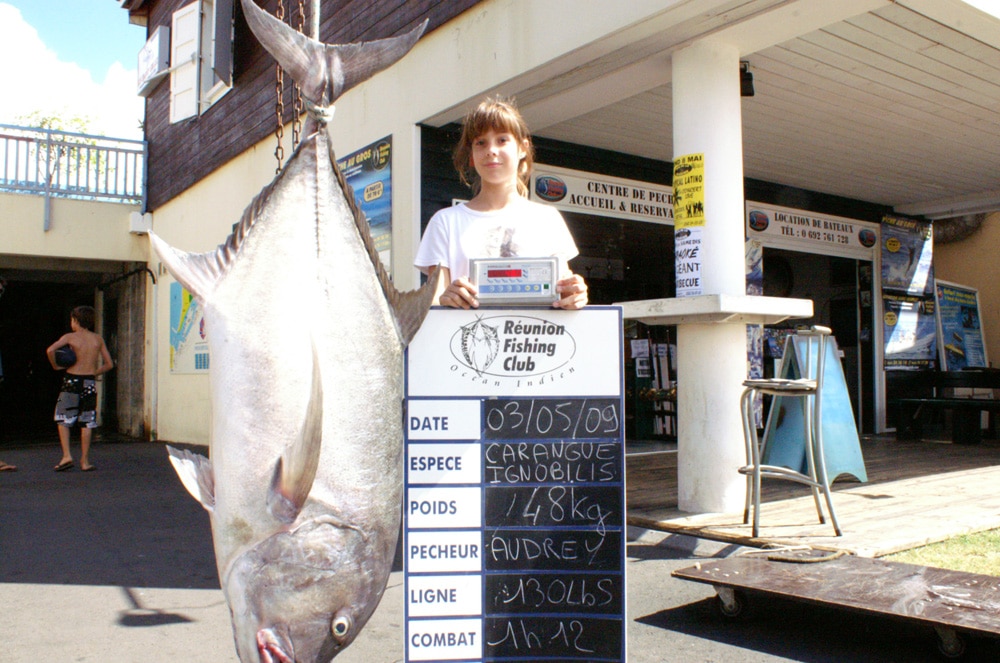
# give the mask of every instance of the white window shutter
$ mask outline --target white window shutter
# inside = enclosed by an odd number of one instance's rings
[[[200,2],[196,1],[176,11],[172,17],[171,42],[171,61],[170,122],[174,123],[197,114],[198,96],[198,68],[197,55],[199,47],[200,25]]]

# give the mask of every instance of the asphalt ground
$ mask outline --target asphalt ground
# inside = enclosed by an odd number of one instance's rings
[[[154,662],[237,663],[227,610],[217,579],[208,516],[181,486],[160,443],[96,441],[92,453],[95,472],[52,471],[60,455],[53,430],[53,443],[0,447],[0,460],[19,466],[18,472],[0,472],[0,661],[7,663]],[[739,554],[746,549],[685,536],[632,528],[627,549],[627,660],[631,663],[689,662],[762,663],[775,661],[916,663],[939,660],[934,632],[910,622],[875,619],[865,615],[774,600],[755,600],[746,619],[728,620],[718,614],[712,587],[671,578],[671,572],[709,558]],[[340,663],[390,663],[403,660],[403,575],[395,570],[379,609],[352,646],[336,659]],[[971,640],[966,661],[1000,661],[998,641]]]

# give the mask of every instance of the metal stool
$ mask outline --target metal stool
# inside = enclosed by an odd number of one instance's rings
[[[833,506],[824,453],[822,426],[822,393],[827,341],[832,331],[826,327],[814,326],[809,329],[796,332],[795,336],[806,339],[802,377],[798,379],[748,379],[743,383],[746,388],[740,398],[746,448],[747,464],[737,470],[747,477],[747,488],[743,523],[747,525],[752,502],[753,512],[752,536],[757,537],[759,530],[761,478],[783,479],[810,486],[821,525],[825,521],[819,496],[822,490],[836,535],[842,535]],[[780,466],[762,464],[760,443],[754,418],[753,403],[757,394],[803,399],[805,456],[807,461],[807,473]],[[786,357],[795,352],[793,340],[790,336],[785,345]]]

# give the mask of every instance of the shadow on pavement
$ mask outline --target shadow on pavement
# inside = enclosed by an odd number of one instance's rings
[[[95,440],[90,457],[97,471],[83,473],[78,466],[64,472],[52,471],[60,455],[57,443],[2,449],[0,460],[18,466],[18,471],[0,473],[0,583],[56,584],[170,588],[215,589],[219,588],[208,515],[184,489],[171,466],[164,445],[156,442]],[[73,437],[73,454],[78,458],[78,437]],[[151,613],[136,619],[164,619]]]

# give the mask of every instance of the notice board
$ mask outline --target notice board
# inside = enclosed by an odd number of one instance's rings
[[[532,308],[432,309],[406,354],[406,486],[404,502],[405,625],[406,661],[626,661],[623,347],[621,309],[595,306],[578,311]]]

